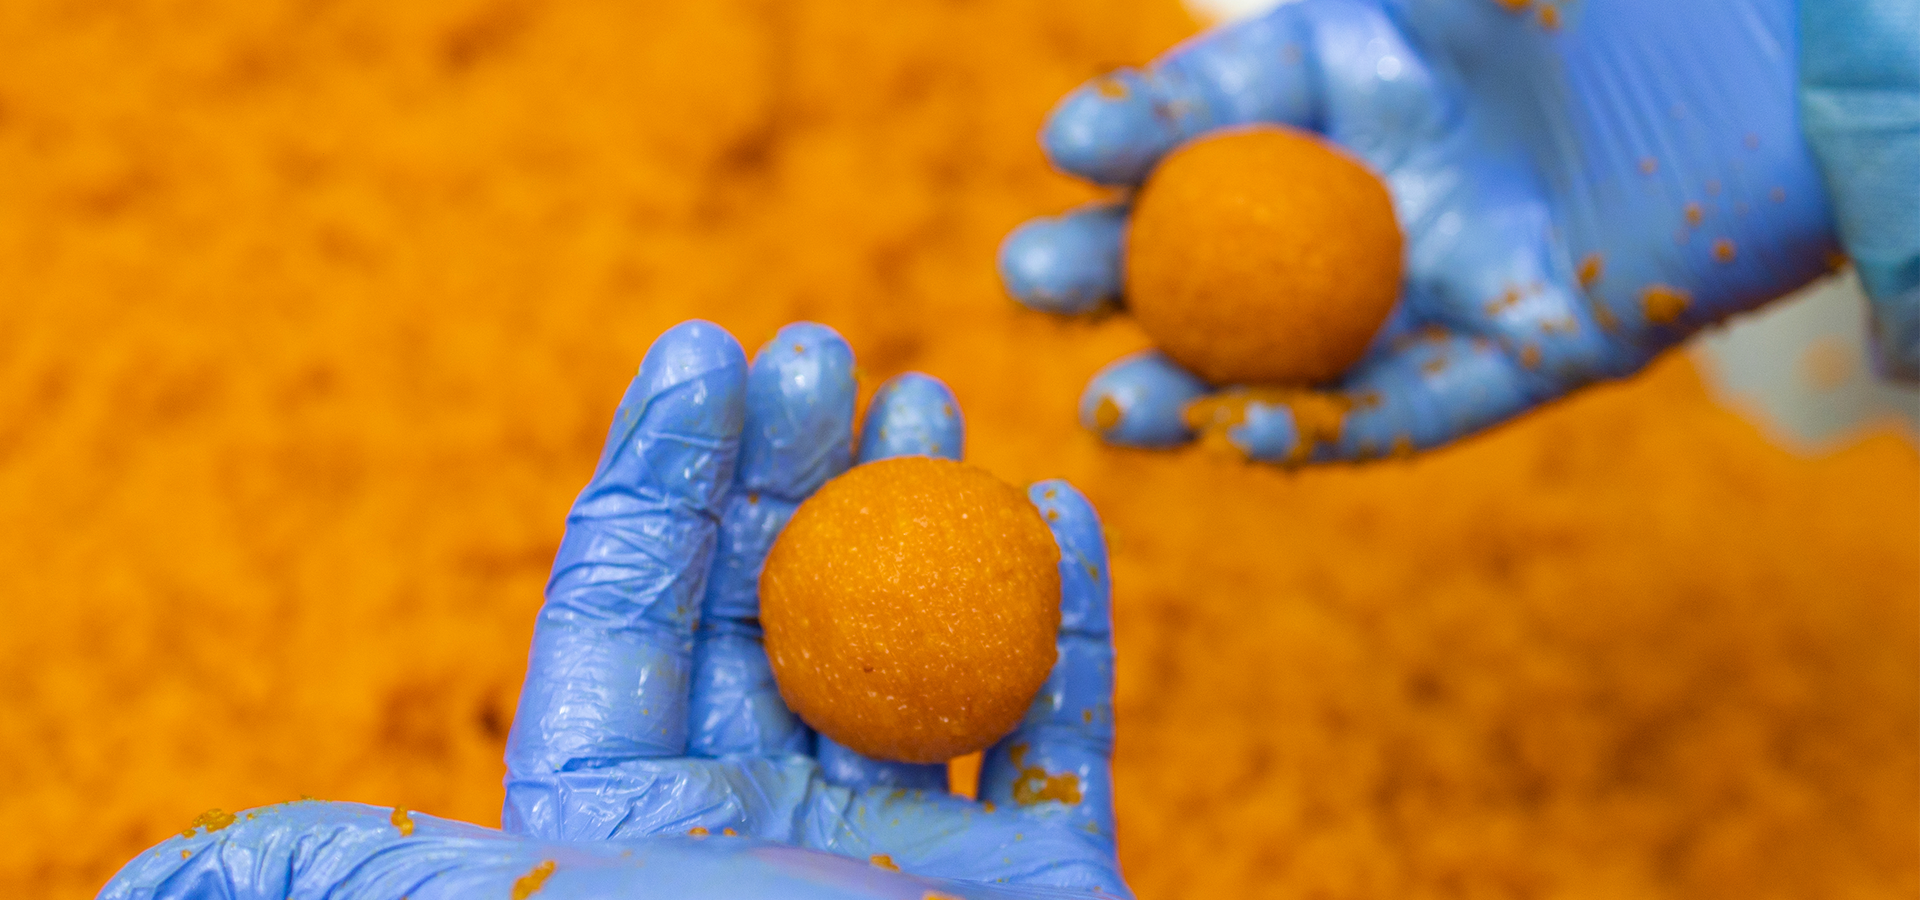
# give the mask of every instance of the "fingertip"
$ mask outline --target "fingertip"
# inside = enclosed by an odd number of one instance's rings
[[[1079,414],[1082,425],[1096,432],[1109,443],[1147,448],[1164,448],[1182,445],[1195,437],[1184,416],[1185,407],[1208,393],[1209,386],[1158,351],[1146,350],[1124,357],[1101,370],[1091,379],[1080,400]]]
[[[736,339],[723,328],[712,322],[697,319],[679,323],[661,334],[649,349],[642,362],[638,380],[640,384],[657,392],[716,373],[728,375],[738,373],[744,378],[746,361],[743,349]]]
[[[691,320],[674,325],[653,342],[618,406],[600,461],[599,471],[604,475],[615,455],[647,415],[664,424],[670,421],[676,432],[705,440],[728,441],[737,439],[745,414],[746,359],[740,344],[723,328],[705,320]],[[729,477],[734,460],[730,453],[724,455]]]
[[[1181,133],[1168,120],[1166,102],[1155,96],[1153,86],[1139,69],[1120,69],[1085,83],[1064,97],[1049,115],[1041,134],[1042,147],[1053,164],[1066,172],[1104,184],[1127,185],[1142,182],[1159,158],[1177,142]]]
[[[957,401],[944,383],[928,375],[911,371],[891,379],[878,390],[869,406],[863,426],[858,458],[864,462],[901,456],[922,455],[953,459],[961,458],[964,442],[964,423]]]
[[[853,382],[853,352],[844,337],[831,327],[818,323],[802,321],[786,325],[756,354],[753,365],[757,371],[763,369],[772,374],[787,376],[792,383],[782,385],[784,393],[808,395],[850,387]]]
[[[739,481],[744,488],[794,499],[809,494],[848,466],[851,460],[851,435],[856,389],[853,354],[845,339],[828,326],[803,321],[786,326],[756,354],[746,384],[746,426],[743,432]]]
[[[998,268],[1007,291],[1023,304],[1038,311],[1066,315],[1085,313],[1122,293],[1122,253],[1127,213],[1125,205],[1110,204],[1090,207],[1055,217],[1036,218],[1020,225],[1003,240],[998,255]]]

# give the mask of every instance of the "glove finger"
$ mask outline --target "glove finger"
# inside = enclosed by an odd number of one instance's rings
[[[639,757],[678,756],[686,750],[692,636],[712,555],[721,499],[733,479],[745,409],[746,360],[738,342],[715,324],[695,320],[672,328],[653,344],[618,409],[599,466],[572,508],[535,630],[526,679],[506,752],[510,780]]]
[[[1030,807],[1051,801],[1066,805],[1095,834],[1113,839],[1111,759],[1113,743],[1113,650],[1108,559],[1100,520],[1090,503],[1065,481],[1036,482],[1029,490],[1029,498],[1047,521],[1061,550],[1061,617],[1057,662],[1022,723],[988,751],[982,765],[980,798],[1010,808]]]
[[[1107,443],[1150,448],[1174,447],[1192,440],[1195,434],[1184,419],[1184,409],[1211,390],[1205,383],[1154,349],[1131,354],[1108,365],[1091,379],[1080,400],[1079,417],[1083,426],[1097,432]]]
[[[478,826],[390,808],[354,803],[298,801],[216,817],[210,813],[181,834],[174,835],[128,862],[99,893],[100,900],[180,900],[205,897],[288,897],[292,896],[423,897],[422,887],[460,871],[471,883],[496,885],[492,891],[474,896],[506,896],[514,882],[542,862],[536,845]]]
[[[612,840],[528,840],[462,822],[366,804],[302,801],[246,811],[214,830],[174,836],[133,859],[99,893],[101,900],[184,900],[211,897],[409,897],[418,900],[465,900],[469,898],[713,898],[778,897],[787,900],[941,896],[976,899],[1085,896],[1081,894],[920,879],[874,865],[863,855],[851,859],[780,844],[723,835],[716,826],[706,838],[688,837],[684,827],[668,835]],[[1029,849],[1011,833],[994,843],[1012,853]],[[1117,872],[1082,867],[1117,881]],[[742,780],[737,787],[750,793],[755,786]]]
[[[659,835],[682,836],[702,829],[715,834],[735,833],[772,841],[792,842],[798,839],[793,825],[803,805],[813,800],[812,786],[818,770],[811,758],[797,753],[712,759],[690,757],[630,760],[607,767],[563,772],[537,781],[509,782],[502,824],[507,831],[556,841],[595,842]]]
[[[1447,133],[1457,119],[1457,108],[1426,62],[1377,5],[1359,0],[1306,0],[1277,7],[1265,15],[1212,30],[1172,50],[1143,70],[1121,69],[1080,86],[1057,104],[1042,132],[1043,149],[1058,168],[1099,183],[1126,185],[1141,183],[1160,158],[1180,144],[1206,132],[1228,126],[1265,123],[1320,130],[1385,172],[1415,149]]]
[[[1214,29],[1170,51],[1144,69],[1121,69],[1089,81],[1068,94],[1055,106],[1040,136],[1044,151],[1058,168],[1096,182],[1120,185],[1139,184],[1163,155],[1189,138],[1219,127],[1260,122],[1310,127],[1318,119],[1304,35],[1296,6],[1288,4],[1262,16]]]
[[[921,373],[909,372],[893,378],[879,388],[869,406],[862,429],[857,460],[861,463],[902,456],[921,455],[958,460],[963,456],[964,424],[957,402],[948,388],[939,380]]]
[[[691,866],[674,848],[699,847],[717,854],[741,849],[757,859],[784,858],[801,865],[811,884],[830,874],[836,859],[807,856],[811,849],[857,860],[858,870],[890,877],[894,868],[915,876],[963,880],[937,886],[956,897],[1003,897],[984,881],[1008,885],[1011,895],[1029,898],[1056,896],[1086,897],[1085,890],[1097,887],[1116,897],[1130,897],[1118,873],[1112,844],[1073,824],[1036,822],[1028,816],[984,813],[978,805],[947,794],[916,789],[856,790],[822,783],[820,770],[809,757],[790,755],[726,760],[634,760],[610,769],[564,773],[548,782],[549,794],[516,805],[537,812],[568,810],[562,827],[533,830],[544,837],[594,849],[624,846],[668,878]],[[723,896],[797,896],[789,890],[753,891],[724,877],[713,883],[738,889]],[[907,894],[884,893],[880,896],[920,897],[931,885],[923,881]],[[1080,889],[1059,895],[1042,889],[1048,886]],[[661,897],[708,896],[661,890]],[[707,839],[690,841],[680,836],[705,831]],[[608,891],[605,896],[631,896],[631,885],[626,892]],[[858,892],[830,896],[869,896]]]
[[[1022,304],[1041,312],[1066,315],[1085,313],[1120,297],[1123,283],[1123,248],[1128,208],[1122,204],[1091,205],[1056,217],[1037,218],[1024,223],[1008,235],[999,248],[998,267],[1005,289]]]
[[[1096,834],[1064,818],[1040,821],[1009,809],[990,812],[960,797],[916,791],[866,791],[849,795],[844,790],[828,789],[820,791],[798,819],[795,838],[803,845],[861,859],[884,855],[888,863],[916,876],[957,880],[927,897],[937,897],[962,886],[969,890],[953,896],[984,897],[1001,895],[971,892],[1005,886],[1009,897],[1125,900],[1133,896],[1119,873],[1111,835]]]
[[[964,427],[959,408],[949,389],[937,379],[918,373],[907,373],[889,381],[879,389],[870,405],[863,426],[858,462],[863,463],[901,456],[922,455],[959,460],[964,442]],[[816,753],[827,782],[858,789],[876,786],[944,790],[948,782],[945,764],[924,765],[877,760],[863,756],[823,735],[818,735]]]
[[[815,753],[826,782],[857,790],[882,787],[944,792],[948,784],[947,767],[943,764],[916,764],[869,758],[835,741],[823,734],[817,734]]]
[[[1358,461],[1409,454],[1444,444],[1511,418],[1541,401],[1555,388],[1490,339],[1437,332],[1410,342],[1363,363],[1342,388],[1333,391],[1236,389],[1205,399],[1188,413],[1202,431],[1202,442],[1224,444],[1252,460],[1290,465],[1314,462]]]
[[[839,334],[827,326],[803,322],[786,326],[757,355],[748,378],[746,430],[742,433],[740,470],[736,482],[740,489],[798,501],[806,497],[851,465],[855,388],[853,351]]]
[[[1316,90],[1312,103],[1319,114],[1314,126],[1370,164],[1378,173],[1390,173],[1453,132],[1459,118],[1459,107],[1422,55],[1377,4],[1355,0],[1305,0],[1289,7],[1297,18],[1297,38],[1310,48],[1309,77]]]
[[[782,702],[767,659],[758,622],[758,581],[768,550],[801,501],[850,464],[856,386],[852,351],[840,335],[821,324],[797,323],[786,327],[756,355],[747,379],[745,422],[735,483],[723,505],[714,564],[709,578],[694,652],[689,749],[695,755],[806,753],[810,732]]]

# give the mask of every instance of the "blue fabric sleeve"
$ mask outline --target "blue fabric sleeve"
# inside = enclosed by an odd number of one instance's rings
[[[1805,0],[1800,4],[1801,62],[1800,100],[1803,128],[1828,182],[1839,234],[1855,265],[1872,304],[1874,353],[1885,375],[1920,380],[1920,0]]]

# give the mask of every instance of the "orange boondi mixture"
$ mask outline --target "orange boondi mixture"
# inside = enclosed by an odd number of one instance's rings
[[[231,811],[311,794],[497,824],[503,751],[537,605],[568,505],[591,472],[613,408],[649,342],[674,321],[705,315],[756,347],[790,319],[826,321],[852,340],[867,384],[912,367],[948,380],[968,413],[970,459],[1011,484],[1064,475],[1089,494],[1111,533],[1119,655],[1117,791],[1122,863],[1141,897],[1911,898],[1920,892],[1920,469],[1912,443],[1883,432],[1816,459],[1792,456],[1710,401],[1684,357],[1415,462],[1288,474],[1204,455],[1112,451],[1073,421],[1087,375],[1148,341],[1126,318],[1056,322],[1004,299],[991,268],[997,242],[1016,223],[1094,196],[1046,167],[1033,138],[1056,97],[1112,64],[1141,62],[1192,29],[1171,0],[821,0],[700,2],[11,0],[0,11],[0,611],[0,896],[85,899],[124,861],[215,807]]]
[[[1403,241],[1386,187],[1365,165],[1321,138],[1290,128],[1264,126],[1234,130],[1198,139],[1174,151],[1155,168],[1136,199],[1129,225],[1126,260],[1126,304],[1150,337],[1169,356],[1212,383],[1312,383],[1336,378],[1358,361],[1399,295]]]
[[[1061,618],[1060,553],[1047,526],[1023,492],[976,467],[945,459],[905,457],[862,464],[837,477],[803,503],[773,545],[760,579],[761,616],[769,658],[783,699],[805,722],[841,744],[871,757],[917,763],[938,763],[983,749],[1017,726],[1056,660],[1055,642]]]

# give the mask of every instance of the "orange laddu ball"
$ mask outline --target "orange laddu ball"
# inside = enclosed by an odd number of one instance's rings
[[[761,617],[769,656],[782,697],[805,722],[832,739],[869,757],[916,763],[942,762],[984,748],[1014,729],[1052,668],[1060,619],[1059,552],[1049,529],[1023,493],[982,470],[959,462],[925,457],[903,457],[863,464],[832,480],[800,506],[771,549],[760,580]]]
[[[1256,127],[1210,135],[1176,149],[1157,166],[1136,198],[1127,237],[1126,302],[1144,329],[1171,358],[1213,383],[1315,383],[1336,377],[1358,360],[1399,296],[1402,238],[1386,187],[1364,165],[1317,136],[1290,128]]]

